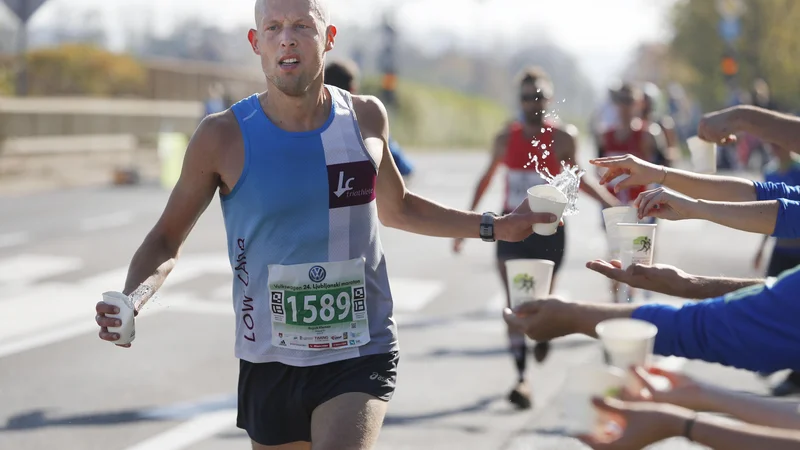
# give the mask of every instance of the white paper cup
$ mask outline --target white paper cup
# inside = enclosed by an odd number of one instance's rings
[[[711,174],[716,173],[717,169],[717,148],[716,144],[705,141],[696,136],[694,136],[687,139],[687,145],[690,149],[693,167],[693,170],[698,173]]]
[[[606,421],[593,405],[591,397],[619,397],[626,382],[624,372],[616,367],[595,365],[572,368],[566,377],[566,388],[563,394],[564,422],[569,433],[574,435],[581,434],[595,434],[602,431]]]
[[[547,224],[534,224],[532,228],[534,233],[541,235],[547,236],[555,234],[557,230],[564,211],[568,202],[566,195],[556,188],[550,185],[537,185],[528,189],[528,201],[531,211],[536,212],[552,213],[558,217],[555,222]]]
[[[620,223],[636,223],[638,220],[638,209],[630,206],[621,206],[619,207],[612,207],[603,209],[602,212],[604,220],[608,246],[612,259],[618,257],[619,252],[618,239],[618,234],[616,225]]]
[[[606,320],[599,323],[595,330],[602,344],[610,365],[628,371],[631,366],[650,367],[655,339],[657,332],[657,327],[651,323],[636,319],[620,318]]]
[[[620,223],[616,225],[617,247],[620,254],[623,269],[627,269],[633,263],[645,265],[652,265],[653,261],[653,251],[655,244],[655,239],[657,224],[631,223]]]
[[[550,293],[552,278],[555,265],[553,261],[538,259],[515,259],[505,261],[506,273],[506,281],[508,285],[511,308],[513,308],[524,302],[548,297]]]

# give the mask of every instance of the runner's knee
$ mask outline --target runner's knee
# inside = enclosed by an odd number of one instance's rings
[[[389,403],[364,393],[348,393],[336,397],[324,403],[315,409],[312,415],[311,429],[313,450],[370,450],[377,441]]]

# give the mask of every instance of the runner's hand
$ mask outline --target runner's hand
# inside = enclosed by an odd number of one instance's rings
[[[103,340],[112,342],[117,341],[120,337],[118,333],[113,333],[109,332],[108,327],[116,327],[121,325],[120,320],[112,317],[106,317],[106,314],[115,314],[119,313],[119,308],[101,301],[97,303],[95,321],[100,328],[99,337]],[[117,346],[127,348],[131,347],[131,344],[126,344],[122,345],[116,344]],[[134,315],[138,314],[135,310]]]
[[[690,276],[685,272],[675,267],[663,264],[655,264],[650,266],[637,264],[633,264],[623,271],[620,260],[614,260],[607,262],[603,260],[596,260],[587,263],[586,267],[611,279],[625,284],[631,287],[660,293],[668,295],[681,297],[685,296],[691,290]]]
[[[511,213],[496,219],[495,224],[495,236],[497,241],[518,242],[523,240],[532,234],[532,226],[539,223],[543,224],[552,223],[557,220],[557,216],[550,213],[532,212],[526,199]]]
[[[625,175],[629,176],[614,186],[615,193],[631,188],[653,184],[658,184],[662,182],[666,173],[665,167],[650,163],[632,155],[628,154],[623,156],[613,156],[590,160],[590,163],[596,166],[607,169],[599,181],[601,185],[606,185],[616,178]]]
[[[592,403],[601,416],[609,419],[621,428],[619,432],[600,435],[582,435],[577,437],[588,446],[595,450],[640,450],[650,445],[668,438],[681,435],[686,422],[696,415],[693,411],[673,405],[642,402],[626,402],[611,398],[593,398]]]
[[[460,238],[457,238],[453,240],[453,245],[452,249],[454,253],[459,254],[461,251],[464,243],[464,239]]]
[[[697,200],[663,187],[654,189],[641,193],[634,202],[634,206],[638,208],[638,214],[639,220],[647,217],[651,217],[674,221],[687,219],[696,218],[696,210],[699,204]]]
[[[722,110],[709,113],[702,118],[698,125],[698,137],[708,142],[719,144],[729,144],[737,141],[736,134],[738,131],[735,127],[734,115],[739,108],[733,107]]]

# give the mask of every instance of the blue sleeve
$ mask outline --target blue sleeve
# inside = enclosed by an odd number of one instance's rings
[[[655,304],[641,306],[634,311],[633,318],[656,324],[658,331],[655,341],[654,353],[667,356],[671,355],[710,362],[752,371],[773,372],[785,369],[800,370],[800,328],[797,324],[797,319],[800,315],[800,267],[782,273],[772,286],[759,285],[748,287],[721,297],[695,303],[689,303],[679,308]]]
[[[800,201],[800,186],[791,186],[784,183],[763,182],[755,181],[754,183],[758,201],[775,200],[782,198],[793,200]]]
[[[775,228],[772,236],[779,238],[800,238],[800,202],[781,198],[778,199],[779,207]]]

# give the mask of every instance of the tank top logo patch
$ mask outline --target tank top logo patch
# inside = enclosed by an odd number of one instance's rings
[[[375,199],[376,175],[374,167],[370,161],[361,161],[327,166],[329,183],[329,205],[330,209],[368,204]]]

